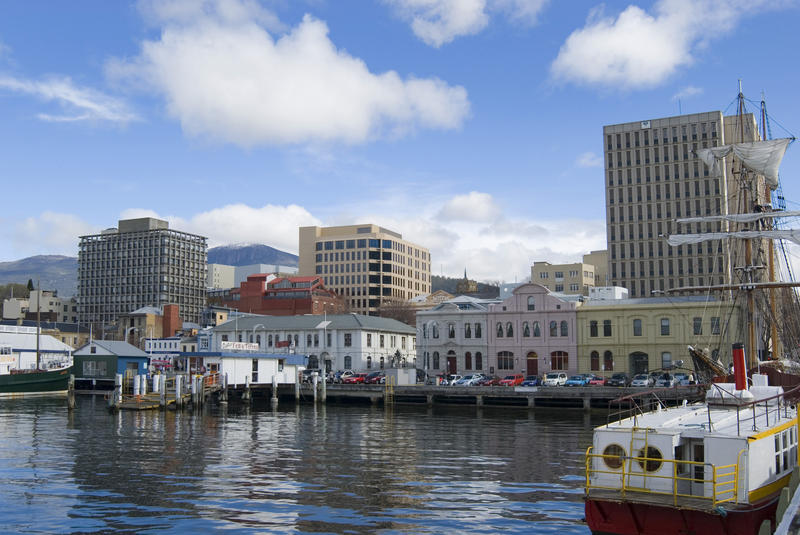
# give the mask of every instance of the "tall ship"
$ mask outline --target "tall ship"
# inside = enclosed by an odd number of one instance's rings
[[[733,259],[727,273],[729,282],[711,286],[676,288],[671,291],[720,292],[724,298],[743,303],[745,322],[737,327],[737,342],[730,351],[736,382],[720,378],[730,371],[721,356],[693,346],[688,349],[697,376],[707,389],[703,403],[666,402],[666,397],[676,397],[678,389],[650,391],[616,400],[615,411],[609,413],[609,423],[595,429],[592,444],[586,454],[585,504],[586,522],[593,533],[626,535],[692,533],[735,535],[752,535],[776,528],[776,511],[781,490],[787,486],[798,461],[798,419],[796,402],[800,397],[800,387],[769,386],[767,374],[749,373],[781,361],[791,365],[796,359],[797,283],[776,281],[774,260],[779,257],[784,239],[800,245],[800,231],[781,228],[780,217],[800,217],[800,212],[786,211],[781,202],[778,172],[785,151],[794,138],[768,139],[766,108],[762,100],[762,139],[746,142],[743,135],[732,143],[695,150],[698,158],[706,164],[714,177],[730,172],[737,187],[737,205],[724,213],[678,219],[678,225],[690,225],[699,232],[672,234],[666,239],[670,246],[700,244],[710,240],[725,241]],[[738,118],[743,118],[745,100],[740,89],[738,97]]]

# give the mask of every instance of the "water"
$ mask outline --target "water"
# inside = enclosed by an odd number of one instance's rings
[[[380,407],[334,405],[323,407],[285,403],[276,412],[262,405],[249,410],[232,406],[228,412],[209,407],[201,414],[151,411],[108,414],[102,398],[79,398],[76,410],[68,414],[64,399],[0,401],[0,483],[2,531],[29,533],[171,532],[290,533],[589,533],[583,521],[582,456],[591,442],[591,427],[604,422],[604,415],[586,415],[579,411],[397,406],[387,411]]]

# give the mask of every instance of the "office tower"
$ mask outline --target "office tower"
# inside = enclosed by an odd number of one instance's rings
[[[119,220],[119,227],[105,230],[99,234],[80,237],[78,264],[78,290],[80,323],[114,323],[121,314],[126,314],[145,306],[161,307],[167,304],[179,304],[181,317],[187,321],[199,323],[205,303],[207,248],[205,237],[169,229],[168,222],[152,218]]]
[[[300,227],[299,232],[299,276],[323,275],[325,286],[334,291],[345,301],[351,312],[373,315],[377,315],[381,306],[391,302],[404,302],[418,295],[431,293],[431,275],[430,254],[427,249],[402,239],[402,234],[371,224],[331,227]]]

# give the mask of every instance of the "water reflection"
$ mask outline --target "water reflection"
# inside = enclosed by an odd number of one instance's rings
[[[0,482],[11,512],[3,517],[10,531],[77,531],[86,533],[107,531],[174,532],[225,530],[283,533],[449,533],[542,532],[589,533],[582,521],[582,455],[591,441],[591,428],[601,420],[578,412],[482,408],[319,406],[314,405],[219,409],[210,407],[200,413],[166,411],[108,413],[102,399],[80,398],[75,412],[68,414],[62,401],[12,401],[0,405]]]

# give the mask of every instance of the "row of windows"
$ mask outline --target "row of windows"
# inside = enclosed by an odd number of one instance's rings
[[[374,248],[391,249],[414,256],[423,260],[427,260],[428,256],[426,251],[414,248],[401,243],[390,240],[381,240],[374,237],[369,239],[356,239],[316,242],[315,247],[316,251],[343,251],[346,249],[357,249]]]
[[[554,320],[549,322],[549,333],[550,337],[555,337],[560,336],[565,337],[569,335],[568,321],[562,320],[560,323]],[[534,337],[541,337],[541,329],[539,320],[532,322],[532,329],[528,322],[524,321],[522,324],[522,337],[531,337],[531,332]],[[505,337],[510,338],[514,336],[514,328],[512,322],[505,323]],[[503,324],[499,321],[496,326],[497,338],[504,338],[504,333]]]
[[[632,332],[633,336],[643,336],[644,332],[642,319],[632,319]],[[692,319],[693,335],[703,335],[703,320],[700,316]],[[669,336],[671,331],[670,322],[670,318],[660,318],[660,335],[665,336]],[[720,334],[720,317],[710,317],[710,334],[715,335]],[[599,325],[597,320],[591,320],[589,323],[589,333],[590,337],[599,337]],[[608,337],[612,336],[612,320],[603,320],[602,327],[603,336]]]
[[[652,138],[653,145],[659,145],[659,138],[662,144],[673,143],[691,140],[717,138],[717,121],[706,122],[694,123],[678,126],[638,130],[631,132],[612,134],[607,134],[606,138],[607,150],[619,149],[626,148],[645,146],[649,146]],[[650,126],[648,121],[641,126]]]
[[[388,335],[388,347],[393,348],[397,347],[398,337],[401,349],[406,349],[407,345],[407,336]],[[306,333],[306,347],[319,347],[320,338],[318,333]],[[267,347],[281,347],[281,334],[270,334],[266,336]],[[283,343],[299,347],[300,335],[289,333]],[[382,348],[386,347],[387,335],[380,334],[376,336],[377,347]],[[248,339],[249,343],[261,344],[262,338],[260,334],[256,334],[250,333]],[[352,333],[344,333],[343,342],[343,347],[352,347]],[[366,347],[373,347],[373,333],[366,333]],[[332,333],[328,332],[326,341],[329,348],[332,344]],[[244,334],[240,332],[237,336],[239,342],[243,342],[245,338]],[[228,341],[230,337],[226,334],[222,334],[222,341]]]

